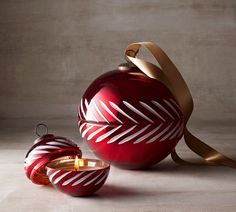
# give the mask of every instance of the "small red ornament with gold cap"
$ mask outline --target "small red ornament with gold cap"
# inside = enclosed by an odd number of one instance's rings
[[[41,137],[36,139],[33,145],[26,155],[24,165],[27,177],[35,184],[46,185],[50,183],[58,190],[72,196],[87,196],[91,195],[102,187],[109,175],[110,165],[102,160],[82,158],[82,153],[79,147],[72,141],[64,137],[48,134],[48,127],[44,124],[38,124],[36,128],[36,134]],[[42,137],[39,133],[39,129],[43,127],[46,131]]]
[[[64,137],[60,136],[56,136],[52,134],[48,134],[48,127],[44,124],[38,124],[36,128],[36,134],[41,137],[35,139],[34,144],[26,154],[24,164],[25,172],[27,176],[33,183],[42,185],[46,185],[50,183],[49,179],[46,173],[46,169],[45,168],[47,164],[53,160],[63,156],[72,156],[77,155],[80,157],[83,155],[79,147],[72,141]],[[41,136],[39,133],[40,128],[44,127],[46,131],[44,135]]]

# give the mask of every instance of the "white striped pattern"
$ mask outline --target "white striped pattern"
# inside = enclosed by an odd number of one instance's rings
[[[70,140],[68,140],[64,138],[56,138],[53,140],[60,142],[68,144],[73,146],[77,146],[75,143]]]
[[[52,182],[53,177],[60,172],[62,171],[60,170],[55,171],[51,176],[50,174],[49,178],[50,182]]]
[[[101,172],[101,173],[89,181],[82,186],[88,186],[89,185],[97,179],[102,175],[104,171]]]
[[[85,110],[84,112],[83,103],[83,99],[81,99],[81,110],[84,118],[86,119]]]
[[[174,134],[173,132],[173,134],[170,138],[170,140],[179,136],[177,136],[181,131],[182,133],[183,127],[182,123],[180,127],[179,128],[179,130],[178,128]]]
[[[62,137],[54,137],[53,139],[48,141],[49,142],[44,143],[41,145],[39,144],[34,147],[27,155],[24,161],[24,165],[27,172],[28,167],[37,165],[36,162],[46,155],[50,154],[61,149],[68,148],[78,148],[77,145],[70,140],[68,140]],[[36,167],[30,167],[33,169]]]
[[[56,184],[61,181],[64,177],[71,173],[73,171],[68,171],[70,172],[66,172],[60,176],[56,178],[53,182],[55,184]]]
[[[148,133],[138,139],[134,142],[132,143],[136,144],[139,143],[144,140],[146,139],[153,134],[159,129],[160,129],[163,124],[161,124],[154,129]]]
[[[176,126],[169,131],[164,137],[162,137],[160,141],[161,141],[165,140],[169,137],[174,133],[177,128],[178,130],[178,128],[181,123],[179,121],[177,125],[176,123]]]
[[[48,169],[46,173],[48,174],[46,175],[51,175],[51,171],[52,172],[54,171],[52,169]]]
[[[46,149],[59,149],[61,148],[57,146],[47,145],[40,145],[42,146],[37,146],[37,147],[33,149],[37,150],[41,149],[39,150]]]
[[[137,126],[135,125],[125,131],[115,136],[107,142],[108,144],[111,143],[115,142],[117,140],[131,131]]]
[[[55,141],[49,141],[51,142],[47,142],[46,144],[53,145],[61,146],[70,147],[70,145],[63,143]]]
[[[85,114],[83,105],[83,101],[81,99],[81,110],[86,121],[94,121],[98,122],[98,120],[96,117],[93,110],[88,110],[89,105],[87,99],[84,99],[84,104],[86,105],[87,109],[87,114]],[[133,105],[126,101],[122,101],[124,105],[132,111],[148,121],[152,123],[153,123],[153,120],[148,117],[147,115],[133,106]],[[166,121],[163,116],[150,105],[142,101],[138,102],[147,110],[159,118],[163,121]],[[175,108],[176,106],[179,110],[180,108],[178,105],[174,100],[170,98],[169,100],[164,99],[165,104],[169,106],[172,112],[174,112],[180,119],[179,113]],[[106,116],[99,107],[98,103],[97,103],[93,100],[91,100],[91,103],[96,111],[98,116],[97,117],[101,117],[105,122],[110,123]],[[135,123],[139,123],[132,117],[123,110],[116,104],[113,102],[109,101],[109,103],[112,107],[114,109],[131,120]],[[109,108],[103,101],[99,100],[100,104],[104,110],[108,113],[115,119],[122,124],[123,123]],[[169,111],[162,105],[158,102],[153,100],[151,102],[162,111],[166,113],[167,115],[173,119],[175,119],[171,112]]]
[[[131,120],[135,123],[137,124],[138,122],[134,119],[131,117],[121,109],[114,103],[113,102],[109,102],[112,107],[119,112]]]
[[[89,120],[93,121],[94,119],[97,123],[98,121],[98,120],[92,111],[94,111],[90,109],[89,111],[89,107],[87,99],[85,99],[85,104],[87,109],[86,114],[86,119]]]
[[[125,138],[118,143],[121,144],[125,143],[134,138],[142,133],[152,125],[150,124],[148,125],[135,133]]]
[[[80,186],[88,186],[92,184],[92,183],[96,183],[93,185],[97,185],[99,184],[106,179],[107,175],[108,177],[109,170],[101,170],[101,171],[97,176],[96,173],[99,170],[90,171],[80,172],[72,177],[69,178],[70,179],[65,180],[66,176],[68,179],[68,174],[69,176],[73,171],[64,172],[64,174],[62,170],[53,171],[55,170],[50,169],[48,171],[47,169],[47,174],[49,177],[50,182],[54,184],[55,185],[59,183],[62,185],[60,186],[65,186],[69,185],[73,187],[78,185],[81,184],[83,184]],[[92,176],[93,174],[94,176],[92,179],[88,180],[87,179]],[[56,174],[58,176],[55,178]]]
[[[62,186],[68,185],[69,184],[74,180],[81,176],[83,173],[84,172],[81,172],[79,173],[73,177],[69,179],[64,182],[63,182]]]
[[[100,116],[101,116],[103,120],[109,124],[109,122],[103,114],[99,109],[99,108],[95,102],[96,101],[91,101],[95,108],[95,109]]]
[[[41,156],[34,156],[36,157],[32,156],[27,156],[29,157],[25,158],[24,162],[26,162],[24,163],[28,165],[31,164],[39,158],[41,158]]]
[[[51,151],[41,150],[37,150],[33,149],[29,154],[29,156],[31,156],[41,154],[46,154],[50,152]]]
[[[93,128],[93,125],[92,125],[88,127],[82,132],[82,137],[84,138],[88,131]]]
[[[181,110],[179,105],[177,104],[175,100],[171,99],[168,100],[170,101],[180,110]]]
[[[168,101],[166,100],[163,101],[174,111],[174,112],[177,116],[178,117],[180,118],[179,114],[172,104]]]
[[[154,122],[144,114],[129,103],[125,101],[122,102],[128,107],[128,108],[142,117],[152,123]]]
[[[183,131],[183,125],[180,127],[182,127],[180,131],[177,136],[178,137],[182,135]]]
[[[98,139],[94,142],[100,142],[109,136],[116,131],[121,127],[123,127],[121,125],[111,130],[97,138]]]
[[[94,114],[92,115],[95,116],[94,112],[96,112],[96,115],[99,120],[103,120],[110,125],[98,125],[98,130],[91,132],[89,132],[92,127],[97,125],[94,123],[83,123],[79,128],[82,133],[82,137],[88,134],[87,140],[91,140],[106,128],[112,125],[109,121],[108,114],[114,118],[120,124],[115,127],[105,131],[105,133],[99,136],[94,142],[100,142],[106,139],[111,136],[111,138],[106,142],[109,144],[118,141],[118,144],[124,144],[131,141],[137,137],[133,144],[139,143],[147,139],[153,135],[146,143],[151,143],[157,140],[161,141],[174,139],[176,136],[180,136],[183,130],[182,119],[179,113],[180,108],[173,98],[167,99],[162,99],[163,103],[158,102],[154,100],[150,101],[152,105],[142,101],[139,101],[139,103],[143,108],[139,107],[139,110],[130,103],[126,101],[122,101],[123,105],[119,106],[113,102],[109,101],[109,106],[100,100],[97,103],[93,100],[90,102],[94,109],[92,113],[91,110],[88,110],[89,105],[87,100],[85,99],[81,103],[81,105],[85,105],[87,108],[87,117],[89,112]],[[122,115],[130,120],[135,123],[135,124],[117,134],[116,130],[117,131],[123,126],[123,122],[118,117],[118,115],[122,117]],[[158,121],[159,125],[150,131],[149,129],[154,123],[155,120],[160,120]],[[144,121],[137,122],[137,115],[144,119]],[[157,134],[155,133],[163,126],[165,127],[162,131]],[[173,121],[167,126],[169,121],[165,118],[171,118]],[[139,130],[132,133],[132,130],[137,127]],[[145,126],[145,121],[152,123]],[[150,113],[156,115],[149,118]],[[138,136],[144,133],[141,138]],[[137,114],[134,118],[132,115]],[[91,126],[85,125],[87,124],[91,124]],[[121,138],[126,135],[128,137]],[[97,119],[92,120],[97,122]],[[84,109],[81,108],[82,112]]]
[[[143,102],[140,101],[140,104],[148,110],[159,118],[163,121],[165,122],[166,120],[152,108],[147,104]]]
[[[75,186],[81,183],[95,173],[97,171],[94,171],[84,176],[72,184],[72,186]]]
[[[100,184],[103,180],[105,180],[108,175],[109,171],[107,171],[105,175],[98,181],[94,184],[96,185]]]
[[[82,123],[84,124],[80,125],[79,129],[80,133],[82,132],[82,128],[86,125],[86,123]]]
[[[87,137],[87,140],[90,140],[91,139],[103,130],[109,125],[106,125],[98,129],[92,133]]]
[[[147,140],[146,144],[154,142],[155,140],[159,138],[165,133],[169,130],[173,122],[171,123],[162,131],[158,134],[148,141]]]
[[[103,101],[100,100],[100,103],[105,110],[115,119],[122,124],[124,123],[119,119],[119,118],[114,115],[114,114]]]
[[[175,118],[159,103],[155,101],[153,101],[151,102],[155,105],[160,109],[166,113],[173,119]]]

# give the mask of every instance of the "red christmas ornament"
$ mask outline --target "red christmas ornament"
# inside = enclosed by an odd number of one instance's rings
[[[123,64],[116,70],[104,74],[95,80],[88,88],[82,98],[78,118],[79,118],[78,125],[83,138],[87,140],[88,145],[94,152],[97,156],[110,163],[117,166],[129,169],[139,169],[149,167],[157,163],[169,155],[183,135],[184,123],[182,114],[178,104],[172,94],[164,84],[156,80],[149,78],[145,75],[136,67],[132,67]]]
[[[62,157],[52,161],[46,166],[48,176],[53,186],[58,190],[64,193],[68,194],[72,196],[87,196],[91,195],[102,187],[106,180],[108,176],[110,168],[109,164],[103,162],[98,160],[92,159],[80,159],[86,164],[78,169],[74,169],[74,159],[68,159],[68,157]],[[65,168],[63,168],[63,164]]]
[[[41,137],[35,140],[34,144],[31,148],[26,155],[24,163],[24,166],[26,175],[33,183],[42,185],[46,185],[50,183],[50,182],[46,173],[46,168],[45,168],[48,163],[57,158],[64,156],[70,156],[78,155],[80,158],[82,155],[80,148],[72,141],[66,138],[59,136],[55,136],[51,134],[46,134]],[[37,126],[41,126],[43,124],[41,124]]]

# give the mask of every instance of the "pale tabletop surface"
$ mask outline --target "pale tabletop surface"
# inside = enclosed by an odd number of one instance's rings
[[[236,211],[236,170],[225,167],[181,166],[175,164],[169,157],[152,169],[145,171],[128,171],[112,167],[107,181],[103,187],[93,196],[88,198],[74,198],[59,192],[52,187],[38,186],[31,183],[25,176],[23,166],[24,156],[35,138],[31,128],[1,128],[0,157],[0,180],[1,184],[0,195],[0,211],[45,211],[141,211]],[[201,124],[191,126],[192,130],[196,135],[205,140],[214,147],[230,156],[236,158],[236,138],[235,134],[236,128],[235,124],[230,124],[222,126],[218,124],[210,123],[205,125]],[[84,156],[95,157],[81,140],[76,128],[53,128],[54,134],[66,136],[76,141],[80,145],[83,150]],[[177,148],[179,153],[186,158],[197,158],[191,153],[190,153],[181,140]]]

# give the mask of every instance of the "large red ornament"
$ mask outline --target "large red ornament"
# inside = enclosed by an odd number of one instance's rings
[[[170,154],[182,136],[184,127],[183,116],[179,106],[174,97],[166,86],[162,83],[156,80],[149,78],[141,72],[138,68],[124,65],[115,70],[104,74],[95,80],[88,88],[82,98],[78,116],[79,118],[78,124],[82,137],[86,139],[89,146],[97,156],[110,163],[117,166],[129,169],[138,169],[150,167],[163,159]]]

